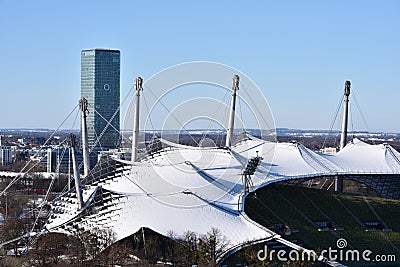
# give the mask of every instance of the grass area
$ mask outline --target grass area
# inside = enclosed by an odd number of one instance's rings
[[[362,250],[369,249],[375,254],[395,254],[400,260],[400,201],[371,197],[366,197],[368,201],[392,232],[386,232],[378,231],[374,232],[366,231],[365,227],[359,222],[379,221],[362,196],[292,186],[275,184],[261,189],[256,192],[257,198],[251,195],[246,199],[246,212],[252,219],[265,226],[271,228],[272,223],[280,223],[278,217],[285,221],[293,229],[298,229],[299,233],[294,233],[286,239],[296,239],[307,248],[311,248],[317,251],[329,247],[336,248],[336,242],[339,237],[345,238],[351,248]],[[327,220],[324,213],[339,227],[344,227],[342,231],[335,231],[318,232],[310,221]],[[345,263],[351,266],[369,266],[364,263]],[[267,210],[266,205],[273,211]],[[313,203],[317,205],[319,209],[315,207]],[[291,204],[295,205],[296,209]]]
[[[369,201],[371,205],[383,219],[389,228],[391,228],[395,231],[400,231],[400,218],[398,217],[399,213],[397,213],[397,217],[395,212],[393,215],[393,210],[395,210],[400,211],[400,201],[378,198],[369,198]],[[389,209],[388,206],[392,206]]]
[[[400,231],[395,231],[393,232],[387,232],[385,233],[393,244],[399,248],[400,248]]]
[[[340,195],[338,196],[344,205],[354,214],[355,214],[358,219],[363,222],[373,221],[377,221],[377,219],[368,206],[364,200],[364,197],[360,196],[346,195]]]
[[[285,195],[285,198],[288,194],[290,197],[290,202],[292,203],[301,210],[303,214],[304,214],[310,219],[313,221],[326,221],[327,219],[307,198],[304,194],[299,194],[299,192],[301,193],[298,188],[294,187],[286,187],[282,192],[278,186],[277,188],[281,194]]]

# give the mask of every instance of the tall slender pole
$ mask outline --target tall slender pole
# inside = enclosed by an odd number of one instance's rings
[[[84,175],[85,177],[89,175],[90,167],[89,160],[88,141],[87,122],[86,117],[87,119],[88,105],[88,101],[84,98],[83,98],[79,100],[79,107],[81,111],[82,135],[82,145],[83,153],[84,171]]]
[[[344,108],[342,125],[342,129],[340,143],[340,150],[341,150],[346,146],[347,140],[348,117],[348,111],[349,99],[351,82],[346,80],[345,84],[344,95]],[[344,183],[343,182],[343,177],[341,176],[336,176],[335,179],[335,191],[339,192],[343,192]]]
[[[348,106],[349,102],[350,88],[351,84],[350,81],[346,81],[345,83],[344,96],[344,109],[342,125],[342,129],[340,143],[340,150],[342,150],[346,145],[347,141],[347,137],[348,119]]]
[[[68,166],[68,192],[71,188],[71,149],[69,149],[69,153]]]
[[[8,219],[8,194],[9,193],[5,192],[5,218],[3,219]]]
[[[144,249],[145,257],[147,255],[146,242],[144,228],[143,226],[141,230],[142,230],[142,235],[143,241]]]
[[[82,187],[80,177],[80,175],[76,158],[75,150],[76,144],[76,137],[74,134],[70,134],[70,147],[72,156],[73,166],[74,175],[75,183],[76,194],[78,202],[78,209],[81,209],[83,205]]]
[[[142,85],[142,81],[143,81],[141,77],[137,77],[135,80],[136,95],[135,110],[133,125],[132,146],[132,150],[131,161],[134,162],[137,160],[138,149],[139,133],[139,118],[140,92],[143,90]]]
[[[230,114],[228,128],[226,138],[226,147],[231,147],[233,135],[234,125],[235,114],[236,98],[237,91],[239,90],[239,77],[240,76],[236,75],[233,77],[232,92],[232,96],[230,108]]]

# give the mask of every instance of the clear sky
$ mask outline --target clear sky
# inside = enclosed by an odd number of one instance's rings
[[[116,48],[121,50],[121,98],[129,91],[136,76],[141,75],[144,79],[169,66],[188,61],[199,60],[220,62],[238,69],[252,78],[265,94],[274,115],[276,126],[305,129],[328,129],[343,90],[345,79],[351,80],[352,88],[371,131],[400,131],[399,111],[400,89],[400,1],[177,1],[36,1],[0,0],[0,49],[1,105],[0,128],[23,127],[34,127],[55,128],[76,104],[80,96],[80,50],[90,48]],[[354,108],[354,128],[365,129],[364,124]]]

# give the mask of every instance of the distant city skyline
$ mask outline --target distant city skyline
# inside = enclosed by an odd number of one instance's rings
[[[334,114],[343,91],[345,80],[350,80],[352,84],[350,129],[391,132],[400,132],[400,125],[397,121],[400,95],[400,81],[397,77],[400,72],[400,37],[397,33],[400,26],[400,3],[396,1],[336,1],[332,2],[312,1],[265,1],[232,4],[228,1],[177,2],[142,2],[120,1],[111,5],[109,1],[62,2],[42,1],[0,1],[1,17],[0,70],[2,81],[1,89],[3,114],[0,118],[0,128],[48,128],[55,129],[76,105],[80,97],[80,50],[92,48],[108,48],[121,50],[121,100],[125,97],[133,85],[136,76],[142,76],[144,81],[165,68],[180,63],[199,60],[219,62],[233,67],[248,75],[260,88],[268,101],[275,119],[276,127],[302,129],[329,129]],[[62,128],[67,129],[73,126],[73,118]],[[188,98],[197,96],[194,92],[187,95]],[[358,105],[362,111],[362,116],[358,111]]]

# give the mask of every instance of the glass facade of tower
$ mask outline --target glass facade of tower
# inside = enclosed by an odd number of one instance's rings
[[[119,110],[120,100],[120,51],[116,50],[99,49],[81,50],[81,97],[88,99],[88,112],[87,116],[88,138],[88,144],[89,148],[104,149],[112,149],[117,147],[119,139],[120,121],[120,114]],[[107,126],[107,120],[112,124]],[[96,143],[97,138],[100,137],[99,141]]]

